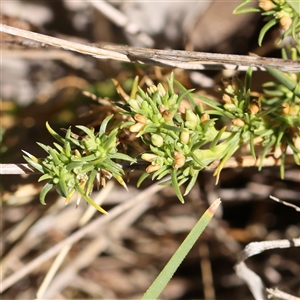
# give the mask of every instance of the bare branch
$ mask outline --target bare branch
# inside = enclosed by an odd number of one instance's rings
[[[218,69],[245,70],[251,65],[254,69],[265,70],[264,67],[269,67],[276,68],[285,72],[299,72],[300,66],[300,61],[296,61],[273,58],[269,58],[254,56],[231,55],[177,50],[164,50],[140,48],[114,45],[87,45],[68,41],[61,39],[16,28],[6,25],[0,23],[0,32],[4,32],[10,34],[37,41],[49,45],[73,51],[103,59],[111,59],[126,62],[136,62],[148,64],[194,70],[213,69]]]
[[[270,194],[270,198],[275,201],[287,206],[294,208],[296,211],[300,212],[300,207],[297,206],[285,201],[279,199],[271,195]]]
[[[38,174],[39,172],[35,170],[28,164],[0,164],[0,175],[11,175],[34,174]],[[251,167],[258,166],[260,165],[260,156],[256,160],[251,156],[246,156],[242,157],[231,157],[226,163],[223,168]],[[142,161],[137,162],[139,163],[133,164],[126,162],[120,162],[119,164],[126,170],[144,170],[149,164],[148,162]],[[264,158],[262,165],[264,167],[277,166],[281,166],[281,159],[276,159],[272,156],[268,156]],[[294,164],[293,155],[288,155],[285,159],[285,164]],[[221,161],[217,160],[212,163],[206,170],[213,170],[217,167],[220,162]]]

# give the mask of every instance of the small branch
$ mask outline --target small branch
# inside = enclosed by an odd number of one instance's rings
[[[296,238],[289,240],[286,239],[282,240],[276,240],[257,242],[253,242],[247,245],[244,250],[239,253],[238,258],[238,263],[234,267],[235,270],[238,276],[245,281],[253,295],[256,300],[266,299],[264,292],[265,288],[263,283],[260,277],[247,267],[244,261],[250,257],[261,253],[267,250],[274,249],[281,249],[295,247],[300,247],[300,238]]]
[[[35,170],[28,164],[0,164],[0,175],[13,175],[34,174],[39,174],[39,172]],[[260,158],[255,159],[251,156],[245,156],[243,157],[236,157],[238,158],[233,157],[228,160],[224,166],[224,168],[251,167],[258,166],[260,165]],[[127,162],[123,162],[119,163],[126,171],[143,170],[150,164],[144,161],[140,161],[135,164],[131,164]],[[264,158],[262,165],[263,167],[280,166],[281,164],[281,159],[276,159],[272,156]],[[285,159],[285,164],[294,164],[294,159],[292,155],[288,155]],[[214,161],[206,170],[214,170],[218,165],[221,161]]]
[[[57,38],[20,29],[6,25],[0,23],[0,31],[9,34],[37,41],[49,45],[73,51],[103,59],[109,59],[126,62],[136,62],[144,64],[149,64],[159,66],[173,67],[193,70],[216,69],[246,70],[250,66],[257,70],[265,70],[265,67],[275,68],[285,72],[298,73],[300,68],[300,61],[287,60],[275,58],[269,58],[254,56],[249,56],[211,53],[177,50],[163,50],[142,48],[114,45],[88,45],[72,42]]]
[[[270,198],[275,201],[287,206],[294,208],[296,211],[300,212],[300,207],[297,206],[288,202],[281,200],[271,195],[270,194]]]
[[[280,290],[277,288],[274,289],[268,288],[266,290],[269,295],[268,294],[268,299],[272,299],[273,297],[278,300],[280,299],[283,300],[300,300],[300,298],[298,297],[293,296]]]

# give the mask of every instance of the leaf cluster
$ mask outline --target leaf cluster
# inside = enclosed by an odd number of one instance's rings
[[[106,214],[106,211],[95,203],[89,196],[93,189],[95,180],[98,187],[105,184],[106,179],[114,178],[122,185],[126,188],[126,184],[122,178],[124,172],[121,166],[114,161],[119,160],[134,162],[136,160],[126,155],[118,152],[117,145],[117,136],[119,129],[118,127],[114,128],[109,134],[106,134],[106,128],[109,121],[114,115],[109,115],[104,120],[101,125],[99,132],[95,134],[93,129],[90,129],[84,126],[75,126],[86,134],[83,138],[79,138],[78,136],[71,132],[71,127],[67,130],[64,138],[57,134],[46,122],[46,126],[49,132],[59,143],[53,142],[54,147],[38,143],[40,147],[44,149],[48,155],[46,158],[37,158],[30,154],[24,151],[25,154],[24,159],[32,166],[43,174],[38,181],[49,180],[43,188],[40,194],[40,202],[45,205],[45,196],[54,186],[58,194],[65,198],[67,203],[70,201],[74,193],[78,191],[77,206],[81,197],[101,212]]]

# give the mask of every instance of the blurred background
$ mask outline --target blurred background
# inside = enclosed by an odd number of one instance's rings
[[[170,186],[154,193],[147,188],[152,184],[149,180],[139,189],[135,188],[140,171],[130,172],[129,193],[111,181],[105,189],[93,192],[93,199],[102,199],[107,210],[142,194],[145,200],[75,243],[68,253],[50,286],[38,299],[138,299],[143,294],[208,206],[219,196],[223,201],[216,216],[187,257],[163,293],[160,299],[254,299],[247,287],[235,274],[233,267],[237,260],[237,254],[249,242],[299,237],[299,212],[269,199],[269,194],[299,205],[300,167],[288,166],[284,180],[280,179],[279,167],[264,168],[260,173],[256,168],[224,169],[219,184],[215,186],[215,179],[210,171],[202,172],[195,187],[187,197],[185,205],[179,202]],[[44,126],[47,120],[56,131],[73,125],[99,126],[108,111],[114,109],[104,101],[120,99],[110,78],[115,78],[125,91],[129,94],[134,76],[139,75],[144,89],[149,84],[165,83],[172,70],[176,78],[187,88],[195,88],[197,92],[217,101],[221,100],[220,88],[223,80],[234,73],[211,71],[199,72],[101,60],[56,48],[48,47],[1,33],[1,86],[0,163],[24,163],[22,149],[38,157],[44,157],[46,153],[35,143],[52,144],[53,140]],[[281,57],[275,42],[280,30],[275,27],[266,37],[262,48],[258,48],[257,41],[258,34],[264,23],[258,14],[233,15],[232,11],[241,1],[62,1],[23,1],[1,2],[1,23],[81,43],[107,43],[149,48],[193,50],[232,54],[247,54],[251,52],[264,56]],[[2,223],[2,276],[8,277],[93,220],[102,216],[97,212],[89,212],[84,202],[76,210],[74,201],[68,205],[54,192],[47,196],[47,206],[42,206],[38,199],[43,183],[37,183],[39,174],[31,175],[1,175]],[[300,298],[300,263],[299,248],[269,251],[249,259],[247,263],[264,281],[267,287],[277,287]],[[2,293],[3,299],[34,299],[53,261],[52,257]],[[261,84],[270,78],[263,72],[255,72],[252,86],[260,93]],[[90,97],[82,91],[88,91],[97,97]],[[238,74],[242,80],[244,73]]]

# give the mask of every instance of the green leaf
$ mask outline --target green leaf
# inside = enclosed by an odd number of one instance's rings
[[[100,137],[105,134],[108,123],[114,115],[112,114],[108,116],[103,120],[103,122],[101,124],[99,131],[97,135],[98,136]]]
[[[298,97],[300,97],[300,83],[295,82],[293,79],[288,76],[284,75],[286,74],[276,69],[268,67],[266,67],[266,70],[275,78],[286,87],[291,91]]]
[[[133,163],[136,163],[136,159],[133,158],[125,154],[121,153],[113,153],[115,154],[111,154],[110,157],[109,155],[110,159],[117,159],[125,161],[129,161]]]
[[[41,143],[37,142],[37,143],[43,150],[49,154],[49,149],[52,148]]]
[[[184,200],[179,187],[177,179],[177,170],[175,169],[173,169],[171,175],[172,186],[174,190],[176,195],[181,202],[184,203]]]
[[[77,125],[76,127],[86,133],[90,139],[91,138],[93,140],[95,139],[95,135],[93,131],[86,127],[85,126]]]
[[[31,166],[37,170],[42,173],[44,173],[44,169],[42,165],[37,162],[36,162],[29,158],[25,156],[22,157],[31,165]],[[28,153],[22,150],[23,152],[27,154]]]
[[[53,188],[54,184],[52,182],[48,182],[42,189],[40,193],[40,202],[42,205],[46,205],[45,198],[45,197],[49,191]]]
[[[192,177],[187,187],[186,188],[184,195],[185,196],[189,193],[195,184],[198,177],[198,173],[200,172],[196,172],[196,174],[192,176]]]
[[[66,133],[64,146],[64,150],[65,150],[64,152],[68,158],[69,157],[71,156],[71,150],[70,139],[71,131],[71,127],[69,127]],[[63,151],[61,150],[60,150],[61,152]]]
[[[84,190],[79,186],[81,185],[76,185],[76,189],[79,193],[84,199],[86,201],[100,212],[104,214],[108,214],[108,212],[106,211],[101,207],[94,202],[89,196],[85,194]]]
[[[300,5],[299,0],[286,0],[287,3],[293,8],[296,13],[300,16]]]
[[[68,196],[68,191],[66,183],[64,178],[60,178],[58,183],[56,187],[58,193],[65,198],[69,197]]]
[[[157,299],[180,265],[193,246],[199,238],[206,227],[211,220],[221,202],[218,198],[213,203],[205,212],[196,224],[182,243],[169,261],[155,280],[143,296],[141,300],[153,300]]]
[[[94,169],[90,172],[89,177],[86,188],[86,193],[89,194],[92,192],[93,188],[94,181],[96,177],[97,173],[97,170]]]
[[[44,180],[50,179],[54,179],[52,178],[54,177],[49,174],[45,174],[41,176],[38,180],[38,182],[40,182]]]
[[[65,141],[64,138],[63,138],[52,129],[48,122],[46,122],[46,127],[49,133],[58,141],[63,144],[64,144]]]
[[[266,33],[269,29],[277,24],[278,20],[276,19],[271,19],[268,23],[264,25],[264,26],[261,30],[259,35],[258,42],[259,46],[263,45],[262,44],[262,41]]]
[[[142,174],[138,180],[137,185],[138,189],[142,183],[146,178],[150,176],[150,174],[146,172]]]
[[[242,9],[245,6],[249,3],[253,1],[251,0],[245,0],[234,9],[233,14],[240,14],[252,12],[260,12],[261,10],[261,9],[253,7],[250,7]]]

